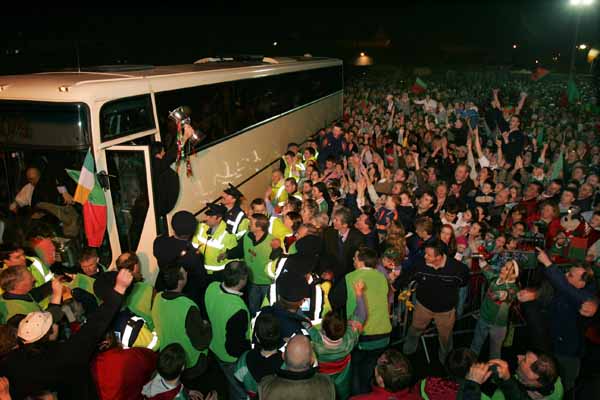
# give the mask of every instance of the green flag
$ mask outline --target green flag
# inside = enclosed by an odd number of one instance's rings
[[[542,147],[543,147],[545,132],[544,128],[540,128],[540,132],[538,133],[537,140],[537,145],[538,149]]]
[[[573,79],[568,80],[567,90],[567,94],[569,103],[573,103],[580,99],[580,94],[576,85]]]
[[[564,153],[562,149],[561,151],[558,160],[553,164],[552,171],[551,179],[556,179],[560,178],[561,175],[563,170],[564,156],[563,158]]]

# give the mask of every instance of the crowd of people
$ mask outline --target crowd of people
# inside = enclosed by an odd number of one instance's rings
[[[290,143],[262,198],[246,199],[236,186],[225,189],[220,203],[209,203],[201,222],[188,211],[178,211],[171,220],[172,236],[157,236],[153,247],[159,270],[155,283],[144,280],[136,253],[121,253],[114,265],[102,266],[94,248],[81,252],[79,271],[53,267],[52,246],[42,234],[30,235],[26,243],[3,242],[0,246],[0,319],[0,399],[248,399],[558,399],[585,395],[598,388],[579,377],[586,346],[600,344],[597,308],[600,277],[600,117],[586,81],[578,82],[582,95],[576,102],[563,96],[567,82],[550,76],[539,82],[488,72],[431,76],[425,93],[408,91],[403,75],[361,76],[346,84],[342,119],[322,129],[305,144]],[[415,355],[427,350],[424,332],[438,337],[437,355],[426,360],[444,366],[444,376],[429,376],[414,372]],[[454,346],[455,323],[461,319],[471,322],[473,333],[466,347]],[[515,363],[508,356],[522,350]]]

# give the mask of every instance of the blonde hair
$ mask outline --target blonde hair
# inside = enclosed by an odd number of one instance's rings
[[[397,223],[391,223],[388,228],[386,237],[385,241],[385,245],[397,249],[399,253],[399,259],[404,260],[406,253],[406,241],[405,236],[406,234],[403,226]]]

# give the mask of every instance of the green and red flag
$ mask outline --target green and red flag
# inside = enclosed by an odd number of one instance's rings
[[[93,157],[88,149],[81,171],[71,170],[66,170],[70,177],[78,183],[73,200],[83,205],[83,211],[84,227],[89,247],[100,247],[102,243],[107,224],[107,212],[106,201],[103,190],[100,185],[96,177]]]
[[[411,91],[415,94],[419,94],[424,93],[427,89],[427,85],[424,81],[417,77],[417,78],[414,85],[412,86]]]
[[[541,67],[539,67],[532,73],[531,78],[531,80],[536,81],[537,81],[540,79],[541,79],[550,73],[550,71]]]

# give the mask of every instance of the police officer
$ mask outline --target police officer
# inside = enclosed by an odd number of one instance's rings
[[[237,188],[230,184],[229,183],[229,188],[224,191],[222,197],[223,199],[222,204],[226,207],[226,211],[224,219],[227,225],[227,232],[235,234],[237,239],[241,238],[248,230],[249,225],[249,221],[246,215],[242,210],[240,206],[240,202],[243,195]]]
[[[198,227],[198,222],[194,215],[188,211],[179,211],[172,216],[171,225],[174,232],[174,236],[159,236],[155,239],[153,253],[157,260],[160,270],[155,285],[156,290],[160,291],[164,290],[164,286],[163,271],[166,266],[176,263],[181,266],[186,270],[188,277],[188,281],[183,293],[194,301],[202,308],[205,291],[209,280],[204,265],[204,258],[202,253],[196,249],[192,242],[192,238]]]
[[[222,280],[222,272],[228,260],[219,256],[226,253],[227,250],[237,247],[237,242],[236,235],[228,231],[229,226],[224,219],[227,210],[225,206],[213,203],[207,203],[208,210],[205,213],[206,217],[206,221],[198,225],[197,229],[192,241],[193,246],[204,256],[204,266],[211,280]]]

